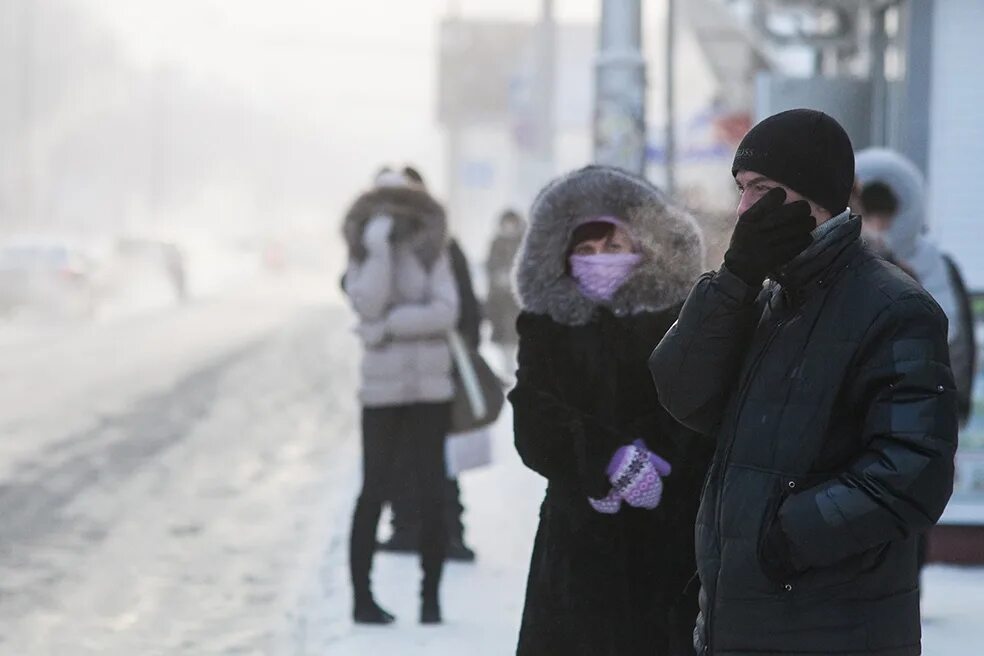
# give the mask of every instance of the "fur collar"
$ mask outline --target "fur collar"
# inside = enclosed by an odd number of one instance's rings
[[[424,190],[410,187],[379,187],[366,192],[357,199],[345,216],[342,229],[351,257],[358,262],[364,260],[366,252],[362,242],[363,233],[369,220],[379,214],[389,215],[395,220],[390,240],[395,245],[408,245],[426,266],[430,268],[447,246],[447,229],[445,213],[441,205]]]
[[[525,312],[548,315],[558,323],[581,326],[590,320],[598,305],[581,294],[567,271],[566,254],[571,236],[578,220],[586,216],[615,215],[627,223],[641,247],[643,261],[630,279],[622,286],[608,305],[617,316],[662,311],[683,301],[703,268],[703,247],[702,234],[694,219],[676,206],[655,186],[622,170],[601,166],[589,166],[554,180],[541,191],[532,205],[530,227],[522,245],[515,274],[520,303]]]

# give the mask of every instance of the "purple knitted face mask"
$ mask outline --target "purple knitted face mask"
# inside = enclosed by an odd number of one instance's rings
[[[575,280],[580,291],[588,298],[595,301],[609,301],[623,284],[629,279],[643,257],[638,253],[616,253],[614,254],[579,255],[570,255],[569,260],[572,276]]]

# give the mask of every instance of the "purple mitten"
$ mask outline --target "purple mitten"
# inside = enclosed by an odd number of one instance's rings
[[[615,490],[630,506],[648,509],[656,508],[661,500],[663,486],[662,477],[670,474],[671,470],[670,464],[657,455],[649,451],[640,439],[632,444],[619,448],[613,457],[606,472]]]
[[[649,454],[650,461],[655,468],[657,472],[662,478],[670,475],[672,471],[672,467],[669,462],[668,462],[654,452],[648,450],[644,441],[639,438],[632,443],[638,448],[647,450]]]
[[[589,503],[595,511],[605,514],[615,514],[620,510],[622,502],[622,498],[616,490],[612,489],[607,496],[602,499],[588,498]]]

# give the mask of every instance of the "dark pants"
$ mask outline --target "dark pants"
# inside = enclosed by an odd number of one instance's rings
[[[392,514],[392,528],[394,533],[398,532],[408,535],[415,541],[419,538],[421,523],[421,510],[412,495],[397,493],[392,500],[391,506]],[[443,485],[444,493],[444,507],[445,523],[449,540],[463,542],[464,527],[462,517],[464,508],[460,500],[460,489],[457,479],[446,479]]]
[[[356,599],[370,595],[370,574],[376,543],[376,533],[383,503],[397,495],[412,494],[420,510],[421,532],[421,556],[424,592],[436,594],[440,580],[446,548],[446,533],[444,509],[444,489],[445,479],[444,442],[450,420],[450,405],[446,403],[422,404],[363,409],[363,486],[354,511],[350,545],[350,570]],[[408,479],[405,486],[398,480],[402,475]]]

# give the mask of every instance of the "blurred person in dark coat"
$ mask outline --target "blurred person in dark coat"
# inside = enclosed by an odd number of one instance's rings
[[[513,288],[512,279],[513,266],[525,231],[525,223],[520,215],[514,210],[506,210],[500,217],[497,231],[491,243],[486,265],[488,278],[488,293],[486,303],[486,311],[492,326],[492,341],[503,350],[505,374],[511,375],[515,362],[515,350],[518,340],[515,323],[520,311]]]

